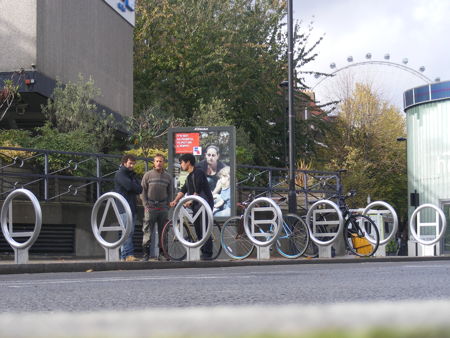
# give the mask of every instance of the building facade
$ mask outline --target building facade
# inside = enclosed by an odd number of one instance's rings
[[[0,76],[0,89],[5,79],[13,79],[20,87],[21,98],[0,124],[3,127],[15,128],[20,127],[32,127],[40,124],[44,120],[39,108],[52,93],[57,79],[64,83],[77,81],[80,73],[85,79],[92,77],[96,87],[101,89],[102,95],[96,99],[96,103],[102,108],[118,117],[131,115],[133,107],[133,46],[134,0],[24,0],[18,1],[0,0]]]
[[[450,134],[449,130],[450,122],[450,80],[426,85],[408,90],[404,94],[404,103],[407,127],[408,189],[410,206],[409,217],[413,212],[416,206],[429,203],[439,207],[444,211],[448,223],[450,219]],[[450,232],[448,228],[445,237],[437,249],[441,252],[450,252]],[[423,235],[435,236],[435,230],[432,226],[427,230],[425,226]],[[425,213],[422,216],[424,221],[433,221],[434,217]]]

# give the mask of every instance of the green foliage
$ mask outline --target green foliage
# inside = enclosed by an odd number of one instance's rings
[[[96,88],[91,77],[86,82],[80,73],[77,83],[69,82],[65,85],[58,81],[53,93],[52,98],[49,98],[46,105],[42,107],[42,111],[49,120],[52,127],[56,129],[59,133],[68,133],[76,131],[80,133],[96,135],[91,139],[95,152],[103,151],[107,149],[113,138],[115,129],[113,116],[103,111],[97,111],[97,105],[93,103],[93,99],[101,94],[100,89]]]
[[[32,146],[37,149],[54,150],[72,152],[88,152],[92,153],[96,152],[95,143],[96,135],[86,133],[81,130],[76,130],[65,133],[62,133],[52,127],[51,123],[47,122],[44,126],[36,129],[38,134],[34,139]],[[65,173],[72,173],[73,166],[68,168],[69,161],[76,162],[85,158],[76,158],[71,155],[53,154],[49,156],[50,171],[59,170],[65,168]],[[44,163],[43,157],[39,157],[37,160],[42,167]],[[92,163],[89,165],[85,166],[88,171],[96,164]]]
[[[157,154],[163,154],[166,160],[165,166],[167,169],[167,163],[168,153],[167,149],[160,149],[156,148],[148,149],[139,148],[137,149],[133,149],[126,152],[128,154],[132,154],[136,156],[137,157],[143,157],[148,159],[148,170],[152,169],[153,167],[153,162],[154,156]],[[138,160],[136,164],[134,169],[137,174],[142,176],[145,172],[145,161],[141,160]]]
[[[172,116],[168,117],[163,117],[164,115],[159,106],[153,106],[147,108],[131,117],[127,119],[127,123],[130,134],[128,139],[134,146],[139,147],[142,151],[142,156],[149,157],[153,148],[160,148],[167,147],[166,136],[169,128],[183,125],[183,121]]]
[[[158,1],[144,0],[137,3],[134,52],[135,58],[135,112],[158,103],[165,116],[173,116],[185,120],[187,125],[216,125],[212,123],[232,125],[238,129],[242,128],[248,136],[249,143],[239,145],[251,152],[254,145],[259,150],[253,153],[254,162],[261,164],[281,164],[276,155],[280,153],[282,144],[279,140],[280,128],[276,120],[286,110],[279,83],[287,78],[287,39],[285,27],[286,1],[260,0],[165,0]],[[311,30],[301,34],[298,24],[295,30],[295,65],[302,67],[314,58],[313,50],[318,42],[310,46],[308,40]],[[218,112],[212,117],[207,116],[207,112]],[[301,78],[294,81],[301,86]]]
[[[9,130],[0,130],[0,146],[5,147],[30,148],[32,143],[32,139],[30,131],[14,129]],[[31,156],[34,154],[31,152],[27,152],[14,150],[10,150],[2,149],[0,151],[0,155],[2,159],[7,161],[11,161],[15,158],[26,158]]]
[[[194,112],[192,126],[203,126],[207,127],[212,126],[229,126],[233,124],[232,120],[227,118],[226,116],[228,108],[223,100],[214,97],[210,103],[204,103],[203,100],[200,100],[199,106]]]

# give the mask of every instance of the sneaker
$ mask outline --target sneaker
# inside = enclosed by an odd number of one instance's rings
[[[162,254],[161,253],[158,257],[158,261],[164,261],[162,262],[167,261],[168,261],[167,257]]]
[[[145,262],[149,261],[150,257],[148,255],[144,255],[141,261]]]
[[[131,262],[138,261],[138,259],[132,255],[130,255],[126,257],[125,260],[127,262]]]

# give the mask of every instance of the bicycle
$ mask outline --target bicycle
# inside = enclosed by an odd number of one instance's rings
[[[362,257],[368,257],[373,255],[379,247],[380,237],[378,228],[374,222],[370,217],[350,210],[347,204],[346,199],[353,197],[355,192],[351,191],[346,195],[339,193],[330,197],[329,199],[337,199],[339,209],[341,210],[344,221],[343,237],[346,249],[352,254]],[[330,233],[334,229],[329,229],[324,221],[315,226],[314,236],[329,239]],[[309,247],[310,253],[315,252],[315,250]],[[326,221],[326,214],[321,216]]]
[[[223,225],[221,233],[221,242],[224,252],[230,257],[234,259],[244,259],[250,256],[254,250],[255,245],[248,237],[244,228],[244,212],[253,198],[236,205],[243,211],[241,216],[234,216],[227,219]],[[279,236],[276,241],[276,248],[279,254],[287,258],[298,258],[303,254],[307,247],[310,239],[308,229],[303,220],[298,216],[294,214],[287,214],[283,216],[282,228]],[[257,226],[260,232],[266,232]],[[281,198],[279,202],[284,200],[287,198]]]
[[[187,251],[185,247],[178,239],[175,234],[172,223],[172,219],[169,219],[164,226],[160,238],[160,245],[165,256],[168,260],[177,261],[181,261],[185,259],[187,255]],[[221,228],[220,224],[215,221],[214,220],[211,234],[213,251],[211,258],[213,260],[219,256],[222,250],[220,239]],[[197,242],[198,240],[193,224],[188,224],[185,220],[182,224],[184,230],[179,229],[185,240],[191,242]],[[179,228],[180,224],[178,224]]]

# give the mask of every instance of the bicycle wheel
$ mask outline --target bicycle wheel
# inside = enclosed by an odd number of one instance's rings
[[[305,251],[308,245],[309,241],[309,235],[308,230],[306,225],[300,217],[294,214],[287,214],[283,216],[282,228],[279,236],[276,242],[276,247],[278,252],[283,256],[287,258],[297,258],[301,256]]]
[[[243,219],[237,215],[226,220],[222,227],[221,234],[221,241],[222,247],[226,254],[230,257],[234,259],[244,259],[248,257],[252,252],[254,248],[254,245],[247,236],[244,230]]]
[[[365,257],[372,256],[376,251],[379,245],[379,232],[377,227],[370,217],[358,214],[359,215],[352,215],[346,220],[344,228],[344,239],[346,247],[350,252],[358,256]]]
[[[219,223],[215,222],[214,222],[211,235],[212,239],[212,244],[213,250],[212,254],[211,259],[216,259],[220,254],[222,250],[221,239],[221,227]]]
[[[165,255],[167,259],[176,261],[180,261],[186,258],[187,253],[186,249],[176,236],[172,224],[172,220],[169,220],[165,225],[162,232],[161,237],[161,246]],[[183,232],[186,240],[191,241],[189,231],[185,230]]]

